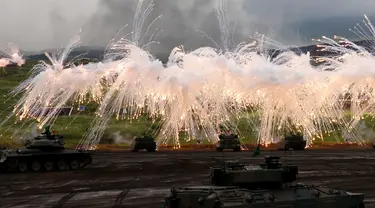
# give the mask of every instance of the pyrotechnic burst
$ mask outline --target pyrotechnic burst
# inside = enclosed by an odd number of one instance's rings
[[[195,139],[197,132],[203,131],[210,141],[215,142],[221,126],[249,111],[256,112],[259,125],[259,137],[262,143],[268,144],[282,129],[303,131],[310,143],[314,137],[321,137],[324,132],[331,131],[338,126],[351,127],[366,112],[372,112],[375,98],[373,74],[374,56],[366,50],[343,38],[339,38],[351,47],[346,47],[333,40],[323,37],[322,42],[327,44],[323,49],[335,52],[336,56],[325,58],[326,64],[314,67],[310,63],[311,58],[309,54],[298,55],[292,51],[284,50],[272,56],[260,49],[271,40],[257,36],[254,42],[245,42],[238,45],[234,50],[230,50],[230,36],[232,29],[228,26],[229,22],[221,0],[218,9],[218,15],[222,34],[222,50],[206,47],[187,52],[181,46],[172,50],[168,63],[164,65],[145,50],[147,45],[155,41],[143,42],[145,36],[141,36],[144,21],[152,9],[152,1],[142,14],[141,10],[143,1],[140,1],[136,11],[132,36],[132,40],[127,40],[126,36],[110,43],[103,62],[77,66],[64,63],[68,54],[79,42],[79,37],[75,38],[60,56],[49,56],[50,64],[42,62],[34,67],[32,76],[13,91],[14,94],[24,93],[13,111],[20,119],[29,118],[37,119],[41,126],[54,120],[59,112],[55,111],[71,99],[80,102],[94,101],[98,103],[97,116],[78,147],[87,149],[96,147],[110,118],[115,114],[118,119],[135,119],[144,114],[155,120],[160,118],[162,122],[158,140],[159,144],[173,141],[175,147],[179,147],[179,131],[186,131],[189,139]],[[339,99],[348,94],[351,96],[353,119],[349,121],[344,118],[342,103]],[[367,24],[373,35],[374,31],[368,20]],[[150,30],[152,24],[147,28],[146,33]],[[47,107],[55,109],[48,112]]]
[[[364,46],[359,46],[345,38],[335,35],[333,40],[324,36],[317,40],[325,45],[318,45],[322,51],[331,53],[331,56],[325,57],[321,57],[320,61],[326,62],[328,67],[333,70],[328,87],[329,91],[337,97],[344,98],[350,102],[350,112],[352,117],[350,121],[345,124],[344,128],[351,132],[364,116],[373,116],[375,108],[375,91],[374,93],[375,85],[375,70],[374,66],[375,62],[375,58],[374,54],[375,50],[374,40],[375,36],[375,29],[368,17],[365,14],[365,18],[362,24],[357,24],[351,31],[360,37],[365,42]]]
[[[23,55],[20,53],[18,48],[15,44],[11,43],[8,43],[8,47],[6,48],[0,48],[0,55],[4,56],[6,57],[0,58],[0,67],[4,67],[12,63],[16,64],[19,66],[23,66],[21,65],[25,64],[25,60],[23,59]]]
[[[71,42],[60,54],[52,54],[52,56],[46,53],[46,56],[49,58],[50,64],[43,61],[33,67],[31,76],[10,93],[15,94],[24,93],[16,105],[13,112],[22,120],[26,118],[32,118],[38,120],[40,128],[47,123],[51,122],[58,114],[58,109],[62,107],[68,100],[76,100],[80,103],[93,100],[99,103],[103,96],[103,90],[102,81],[110,85],[110,80],[111,66],[115,63],[106,64],[100,63],[75,66],[69,63],[64,64],[68,55],[80,42],[80,39],[77,35]]]

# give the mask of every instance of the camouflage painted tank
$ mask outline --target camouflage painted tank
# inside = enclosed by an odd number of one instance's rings
[[[240,151],[241,149],[241,145],[240,141],[238,137],[238,135],[232,134],[220,134],[219,136],[219,140],[216,145],[216,150],[218,151],[222,151],[225,149],[233,149],[233,151]]]
[[[298,150],[304,150],[306,147],[306,141],[302,135],[298,135],[292,134],[291,135],[285,136],[285,138],[277,144],[279,150],[291,150],[289,149]]]
[[[45,171],[52,171],[57,170],[61,171],[78,169],[86,166],[91,163],[92,159],[90,153],[77,150],[67,150],[64,146],[63,136],[51,134],[48,129],[39,136],[36,137],[32,140],[25,143],[25,148],[4,150],[0,150],[0,171],[3,172],[14,171],[25,172],[30,171],[34,172]]]
[[[353,193],[342,190],[331,189],[312,185],[296,184],[292,184],[296,179],[298,172],[298,167],[280,164],[278,157],[267,157],[265,164],[245,166],[235,162],[225,162],[222,167],[212,168],[210,176],[212,185],[208,186],[191,187],[183,188],[172,188],[170,193],[165,199],[165,208],[252,208],[275,207],[288,207],[313,208],[311,207],[328,208],[336,207],[345,208],[360,208],[364,207],[364,194],[360,193]]]
[[[137,152],[140,150],[145,150],[149,152],[155,152],[156,150],[156,143],[153,137],[147,136],[143,136],[141,137],[137,137],[135,138],[130,146],[131,151],[136,152]]]

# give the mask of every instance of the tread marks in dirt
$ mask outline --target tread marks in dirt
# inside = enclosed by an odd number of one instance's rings
[[[114,205],[113,204],[112,208],[121,208],[123,207],[122,203],[128,193],[129,193],[130,189],[125,189],[127,190],[122,191],[116,198]]]
[[[77,192],[70,192],[70,193],[64,196],[58,201],[57,205],[53,206],[53,208],[60,208],[67,202],[77,194]]]

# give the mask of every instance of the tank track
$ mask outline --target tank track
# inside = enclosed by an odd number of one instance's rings
[[[70,153],[56,154],[52,153],[48,154],[24,155],[9,156],[3,163],[0,163],[0,173],[17,172],[25,173],[28,172],[45,172],[66,171],[70,171],[84,168],[92,162],[92,158],[90,153],[82,152],[77,152],[75,153]]]

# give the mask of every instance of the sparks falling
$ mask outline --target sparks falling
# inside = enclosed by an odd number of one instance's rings
[[[0,67],[4,67],[10,64],[16,64],[19,66],[23,66],[21,65],[25,64],[25,60],[16,45],[12,43],[8,43],[8,47],[6,48],[0,48],[0,57],[3,56],[0,59]]]
[[[262,48],[269,40],[263,36],[258,36],[254,42],[244,42],[231,50],[230,37],[232,30],[224,10],[225,6],[221,0],[217,11],[222,33],[222,45],[221,50],[205,47],[188,52],[181,47],[174,48],[170,54],[168,63],[164,65],[145,49],[154,41],[143,42],[145,36],[141,36],[144,21],[153,9],[152,1],[142,13],[142,1],[138,2],[131,41],[126,36],[111,42],[102,62],[76,66],[66,62],[69,52],[80,43],[79,37],[74,38],[60,55],[47,55],[51,63],[42,62],[34,67],[32,76],[12,91],[13,94],[24,94],[14,108],[14,113],[20,119],[32,118],[38,120],[41,126],[51,122],[56,118],[58,112],[54,110],[48,111],[48,106],[56,109],[65,105],[68,101],[75,100],[79,103],[93,101],[98,103],[97,115],[90,128],[81,141],[79,147],[92,150],[98,144],[110,118],[114,116],[118,119],[136,119],[145,114],[151,119],[161,118],[161,128],[157,140],[159,144],[171,142],[178,148],[180,146],[179,134],[182,130],[188,133],[188,139],[195,139],[197,132],[204,132],[210,142],[218,141],[217,133],[222,125],[250,111],[257,113],[257,120],[253,121],[257,126],[261,143],[269,144],[281,129],[292,129],[303,132],[310,144],[315,137],[322,137],[322,133],[332,131],[338,124],[343,128],[352,129],[364,113],[373,113],[375,108],[375,57],[367,50],[341,37],[336,37],[338,41],[324,37],[318,41],[322,43],[321,49],[336,54],[328,58],[321,57],[325,64],[312,67],[310,54],[299,55],[286,49],[281,51],[277,56],[270,57]],[[348,121],[344,116],[342,98],[350,93],[352,119]],[[370,35],[361,26],[357,26],[356,33],[369,39]],[[374,38],[374,28],[366,16],[365,26]],[[155,37],[159,30],[149,37]],[[149,32],[150,25],[145,33]]]

